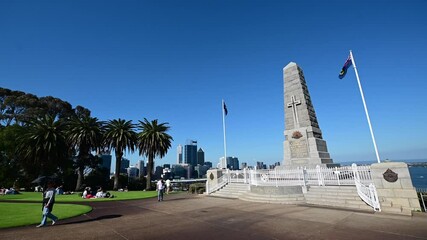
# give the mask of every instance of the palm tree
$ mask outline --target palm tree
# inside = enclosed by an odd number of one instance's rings
[[[114,182],[114,190],[117,190],[119,186],[119,178],[121,161],[123,156],[124,151],[127,149],[132,152],[134,151],[137,138],[137,134],[134,130],[135,125],[131,121],[127,121],[119,118],[118,120],[111,120],[106,124],[105,129],[106,129],[104,139],[104,144],[110,149],[114,149],[116,157],[115,177]]]
[[[35,173],[37,172],[43,175],[51,174],[57,172],[68,158],[68,148],[65,135],[65,125],[62,121],[55,120],[55,117],[46,114],[44,117],[30,120],[27,124],[27,132],[20,137],[19,140],[18,152],[23,160],[28,169]]]
[[[83,173],[85,166],[87,166],[90,160],[94,158],[90,152],[101,146],[102,142],[103,135],[102,128],[102,122],[95,118],[88,115],[84,115],[80,117],[73,117],[70,121],[68,127],[68,135],[67,139],[71,146],[71,148],[75,149],[78,153],[77,158],[75,163],[77,168],[78,177],[75,189],[77,191],[79,190],[83,181]]]
[[[157,119],[150,122],[144,117],[144,122],[140,121],[138,126],[141,131],[138,135],[138,147],[140,155],[144,155],[148,158],[147,169],[147,182],[146,189],[149,190],[151,189],[151,180],[154,163],[154,158],[157,156],[161,158],[165,156],[168,150],[171,146],[171,142],[173,139],[170,135],[166,133],[169,129],[168,122],[159,124]]]

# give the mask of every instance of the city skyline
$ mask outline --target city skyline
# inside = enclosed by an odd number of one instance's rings
[[[320,127],[331,157],[335,163],[357,161],[376,161],[375,153],[353,69],[349,68],[345,78],[340,80],[338,75],[351,49],[356,61],[381,159],[427,159],[427,140],[424,135],[427,131],[427,113],[423,104],[427,102],[425,74],[427,32],[422,30],[427,20],[425,1],[365,1],[359,2],[325,1],[161,1],[24,1],[0,1],[0,86],[37,95],[58,97],[74,106],[80,105],[90,109],[93,116],[103,121],[120,118],[136,122],[145,118],[169,123],[171,128],[169,133],[174,139],[167,155],[162,159],[155,159],[156,165],[177,163],[177,147],[188,139],[195,139],[202,146],[206,160],[216,165],[224,154],[222,120],[222,99],[226,101],[228,112],[226,117],[227,137],[227,154],[251,165],[261,161],[268,165],[283,161],[284,122],[283,77],[282,69],[290,62],[296,62],[303,70]],[[143,158],[136,153],[123,155],[133,163]],[[112,168],[116,162],[113,153]]]

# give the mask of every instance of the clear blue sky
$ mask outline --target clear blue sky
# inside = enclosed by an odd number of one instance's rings
[[[216,164],[223,153],[223,141],[221,100],[225,99],[229,112],[227,119],[227,154],[250,164],[259,161],[269,164],[283,160],[284,122],[283,85],[282,70],[291,60],[303,68],[318,120],[331,155],[335,162],[375,160],[375,154],[353,68],[342,81],[338,79],[338,74],[351,49],[354,55],[364,90],[381,158],[398,159],[427,158],[427,80],[426,76],[427,36],[427,1],[184,1],[18,1],[0,0],[0,87],[32,93],[40,97],[49,95],[61,98],[75,106],[80,105],[89,108],[94,116],[102,120],[121,118],[128,120],[157,119],[161,122],[169,122],[174,140],[168,155],[155,164],[175,163],[178,143],[184,145],[187,139],[195,139],[205,151],[207,160]],[[139,155],[127,153],[127,157],[135,164]]]

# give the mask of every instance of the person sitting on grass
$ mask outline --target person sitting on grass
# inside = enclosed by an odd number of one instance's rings
[[[91,190],[91,189],[90,187],[86,187],[82,195],[82,198],[87,199],[93,198],[96,196],[92,195]]]

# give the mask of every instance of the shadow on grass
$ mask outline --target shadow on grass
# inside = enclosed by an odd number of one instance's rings
[[[92,218],[84,220],[74,221],[61,224],[62,225],[77,224],[90,222],[103,220],[106,219],[112,219],[121,217],[122,215],[117,214],[113,214],[111,215],[107,215],[101,216],[94,218]]]

